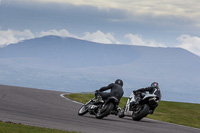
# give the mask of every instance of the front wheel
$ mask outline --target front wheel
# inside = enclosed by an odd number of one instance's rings
[[[121,109],[118,114],[118,117],[121,118],[125,117],[124,112],[126,110],[122,109]]]
[[[79,115],[81,116],[87,113],[88,111],[88,107],[85,105],[84,105],[79,109],[78,114]]]
[[[150,107],[146,104],[145,104],[142,106],[138,107],[137,111],[133,111],[132,116],[133,120],[139,121],[140,120],[144,117],[146,117],[148,115]]]
[[[112,103],[107,103],[107,104],[100,108],[99,108],[97,113],[96,116],[97,119],[103,119],[101,118],[105,117],[110,114],[110,113],[113,109],[114,108],[114,104]]]

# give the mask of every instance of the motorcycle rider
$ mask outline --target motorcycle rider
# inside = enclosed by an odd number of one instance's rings
[[[98,90],[95,91],[95,95],[97,98],[98,93],[102,98],[103,100],[107,99],[109,97],[113,96],[117,98],[118,100],[118,104],[120,101],[120,100],[124,93],[123,88],[123,81],[120,79],[118,79],[114,82],[116,83],[112,83],[107,86],[103,87],[102,87]],[[109,90],[110,88],[110,93],[105,92],[103,91]]]
[[[139,104],[140,100],[141,102],[142,97],[141,93],[136,93],[139,92],[144,92],[148,91],[150,95],[151,94],[155,94],[160,102],[161,96],[161,94],[159,86],[157,82],[153,82],[150,87],[142,88],[139,89],[132,92],[136,95],[136,101],[135,102],[131,102],[130,105],[131,106],[133,106],[133,104]],[[154,111],[157,106],[156,106],[152,108],[151,109],[149,113],[152,114],[153,114]]]

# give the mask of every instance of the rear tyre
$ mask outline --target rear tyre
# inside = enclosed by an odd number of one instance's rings
[[[136,113],[133,111],[132,115],[132,119],[136,121],[138,121],[142,119],[142,118],[147,116],[149,112],[150,107],[146,104],[140,107],[140,111]]]
[[[112,103],[107,103],[103,108],[99,108],[97,113],[96,116],[97,119],[102,119],[104,117],[108,116],[113,109],[114,108],[114,104]]]
[[[78,114],[79,115],[81,116],[87,113],[88,111],[88,107],[85,105],[84,105],[79,109]]]

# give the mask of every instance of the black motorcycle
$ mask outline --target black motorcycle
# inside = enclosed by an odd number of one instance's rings
[[[98,96],[93,98],[85,104],[79,109],[78,114],[79,115],[81,116],[89,112],[89,114],[94,115],[95,115],[97,119],[101,119],[111,114],[116,115],[118,114],[118,110],[120,110],[118,106],[119,101],[118,100],[116,97],[112,96],[108,98],[105,100],[104,101],[100,95],[96,95]]]
[[[158,105],[159,103],[159,99],[156,95],[152,94],[142,93],[143,92],[138,92],[136,93],[132,93],[129,98],[128,97],[127,103],[124,108],[120,110],[118,115],[121,119],[122,118],[125,116],[132,117],[132,119],[138,121],[145,117],[149,114],[153,114],[153,112]],[[137,104],[136,100],[137,98],[141,98],[139,102]]]

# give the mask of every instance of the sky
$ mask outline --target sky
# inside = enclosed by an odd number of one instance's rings
[[[200,4],[199,0],[123,0],[49,0],[0,0],[0,47],[6,46],[12,43],[16,43],[28,39],[50,35],[55,35],[63,37],[70,37],[108,44],[135,45],[155,47],[181,47],[199,56],[200,56]]]

